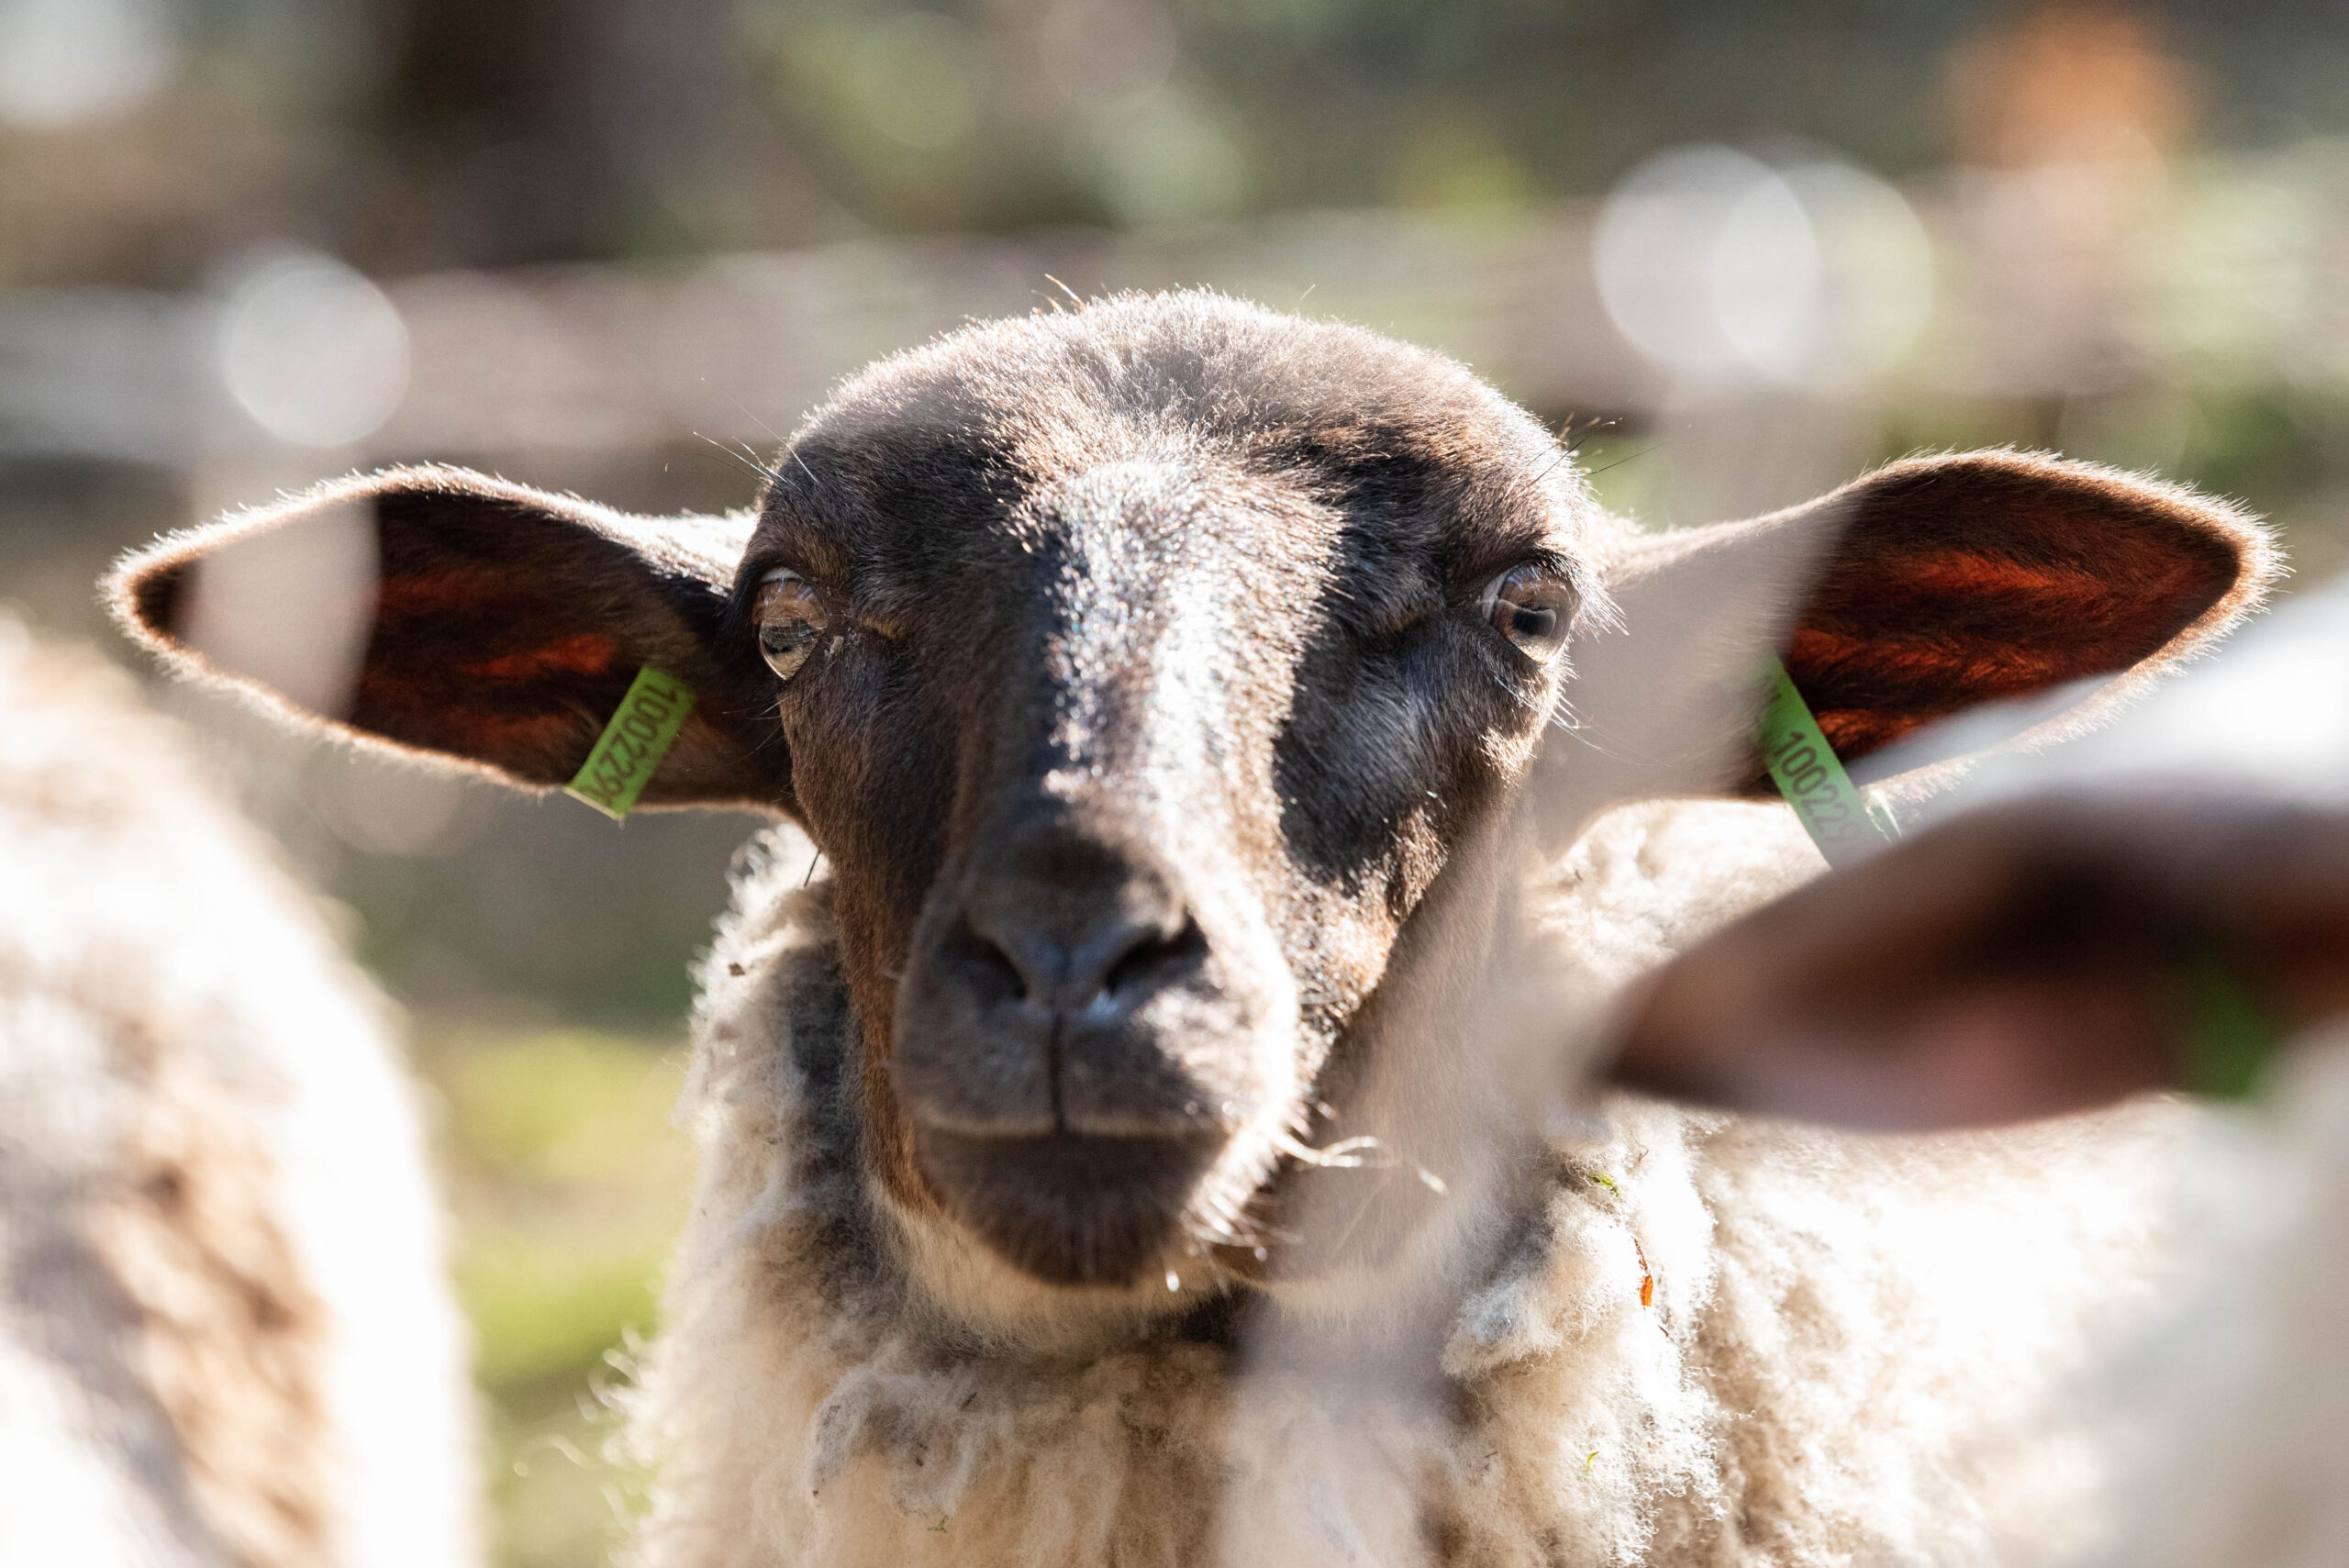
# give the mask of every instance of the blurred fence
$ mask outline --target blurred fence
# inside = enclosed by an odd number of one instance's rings
[[[1880,458],[1918,446],[2018,442],[2166,473],[2238,495],[2282,521],[2288,548],[2317,577],[2349,552],[2349,150],[2315,141],[2286,152],[2167,164],[2149,155],[1954,173],[1903,192],[1802,147],[1766,158],[1700,146],[1651,159],[1603,201],[1442,218],[1386,212],[1305,214],[1203,228],[872,241],[661,264],[442,272],[374,283],[317,253],[254,254],[190,295],[83,289],[0,293],[0,589],[53,628],[95,630],[91,585],[110,553],[154,531],[351,468],[427,458],[466,462],[641,510],[747,505],[760,460],[842,373],[973,317],[1046,308],[1105,290],[1206,284],[1281,307],[1357,321],[1453,353],[1544,417],[1570,426],[1608,501],[1667,526],[1761,510],[1816,493]],[[403,994],[443,1007],[516,995],[551,1002],[560,1015],[641,1019],[674,1015],[741,823],[652,817],[618,833],[593,817],[289,741],[212,707],[206,721],[234,724],[250,803],[359,915],[368,955]],[[639,891],[625,918],[583,917],[579,888],[615,876]]]
[[[1722,402],[1794,396],[1823,408],[1956,397],[2047,403],[2178,384],[2349,391],[2349,152],[2324,142],[2285,154],[2218,159],[2177,169],[2113,163],[1957,173],[1908,202],[1857,172],[1799,159],[1776,168],[1719,149],[1657,161],[1607,203],[1449,221],[1386,213],[1302,215],[1230,229],[855,242],[796,253],[721,256],[672,266],[440,273],[371,286],[321,258],[258,258],[202,297],[68,289],[0,295],[0,455],[68,454],[194,468],[288,441],[313,469],[402,458],[654,451],[696,439],[768,447],[846,371],[970,318],[1051,306],[1060,293],[1207,284],[1282,307],[1359,321],[1456,355],[1536,411],[1654,417]],[[1840,335],[1844,364],[1804,349]],[[1728,351],[1707,353],[1706,316]],[[1924,242],[1907,242],[1886,197]]]

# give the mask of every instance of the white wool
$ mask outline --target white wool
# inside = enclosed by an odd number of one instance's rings
[[[660,1475],[638,1560],[659,1568],[729,1564],[1376,1563],[1569,1564],[1990,1563],[2005,1540],[2074,1532],[2102,1455],[2043,1408],[2089,1347],[2134,1323],[2155,1290],[2167,1179],[2192,1119],[2166,1103],[1998,1134],[1908,1140],[1846,1137],[1614,1098],[1553,1139],[1507,1247],[1460,1297],[1427,1366],[1255,1367],[1227,1343],[1142,1327],[1111,1348],[1048,1351],[986,1340],[917,1293],[852,1150],[852,1048],[824,883],[800,890],[810,851],[785,828],[751,853],[706,973],[696,1064],[682,1114],[703,1145],[705,1166],[632,1432]],[[1528,923],[1559,969],[1600,991],[1816,868],[1780,808],[1669,803],[1616,814],[1538,888]],[[1237,1310],[1280,1312],[1276,1295]],[[1405,1382],[1440,1397],[1394,1397]]]
[[[464,1334],[449,1291],[417,1107],[380,997],[337,950],[318,909],[192,764],[183,737],[139,704],[128,680],[87,654],[38,646],[16,621],[0,619],[0,1563],[457,1565],[475,1560],[475,1448]]]
[[[2133,1462],[2112,1489],[2119,1535],[2087,1558],[2099,1568],[2332,1568],[2349,1560],[2349,1029],[2332,1025],[2280,1071],[2265,1105],[2214,1126],[2192,1152],[2180,1197],[2191,1284],[2156,1326],[2107,1362],[2077,1402],[2087,1421],[2131,1435]]]
[[[1604,1034],[1595,1024],[1625,985],[1731,919],[1788,893],[1825,869],[1823,861],[1789,810],[1779,805],[1704,800],[1666,800],[1618,808],[1594,821],[1565,856],[1529,883],[1523,907],[1531,961],[1518,978],[1542,996],[1542,1008],[1559,1020],[1547,1045],[1562,1052],[1590,1049]],[[1545,1069],[1563,1079],[1587,1064],[1576,1057]]]
[[[2121,1442],[2127,1462],[2108,1486],[2102,1529],[2082,1551],[2066,1553],[2023,1538],[2012,1542],[2012,1560],[2125,1568],[2335,1568],[2349,1562],[2349,1029],[2336,1024],[2299,1043],[2257,1106],[2208,1120],[2176,1161],[2179,1284],[2151,1327],[2110,1340],[2047,1419],[2076,1446]],[[2181,679],[2154,692],[2109,727],[2050,751],[1991,757],[1967,784],[1925,808],[1933,817],[2056,787],[2102,787],[2185,777],[2338,807],[2349,784],[2349,578],[2299,592]],[[2017,724],[2012,710],[1995,706],[1957,717],[1889,753],[1888,770],[1975,750]]]

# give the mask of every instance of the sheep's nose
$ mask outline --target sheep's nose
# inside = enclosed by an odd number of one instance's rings
[[[1017,987],[1012,995],[1047,1012],[1100,1018],[1130,1011],[1163,985],[1196,965],[1205,953],[1205,938],[1165,873],[1131,856],[1084,840],[1056,835],[1020,846],[1003,869],[971,889],[964,901],[964,957],[974,967],[994,967],[997,984]]]
[[[1083,816],[1057,800],[996,833],[930,893],[893,1000],[888,1080],[926,1184],[949,1213],[1002,1256],[1039,1277],[1070,1283],[1127,1283],[1176,1244],[1193,1194],[1292,1069],[1294,1003],[1270,941],[1233,917],[1234,889],[1200,873],[1193,882],[1128,821],[1100,811]]]
[[[1223,1136],[1235,1095],[1220,1080],[1240,1071],[1218,1065],[1230,1022],[1212,949],[1176,874],[1144,847],[1049,820],[1005,837],[935,901],[916,940],[897,998],[893,1077],[918,1121],[973,1136],[996,1138],[1068,1133],[1116,1138]]]

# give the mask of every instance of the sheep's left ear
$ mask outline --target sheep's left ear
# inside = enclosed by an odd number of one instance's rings
[[[1850,762],[1949,714],[1983,703],[2071,688],[2070,696],[2018,738],[2039,740],[2085,725],[2132,685],[2202,649],[2254,607],[2277,564],[2259,525],[2224,503],[2109,469],[2020,453],[1991,451],[1897,462],[1810,503],[1758,519],[1621,540],[1608,569],[1616,625],[1575,646],[1575,678],[1566,691],[1568,733],[1548,748],[1538,784],[1546,816],[1567,833],[1607,802],[1653,794],[1765,793],[1768,786],[1753,738],[1768,655],[1778,653],[1839,755]]]
[[[454,468],[406,468],[327,484],[273,507],[169,538],[121,562],[107,584],[117,617],[129,633],[187,674],[262,694],[301,722],[451,763],[473,766],[528,790],[561,785],[574,776],[640,672],[648,665],[693,688],[692,714],[641,796],[643,806],[731,806],[770,811],[788,808],[789,766],[773,716],[772,684],[754,655],[725,636],[733,573],[749,533],[748,518],[629,517]]]

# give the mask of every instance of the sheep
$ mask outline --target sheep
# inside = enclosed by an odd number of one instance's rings
[[[1605,514],[1548,433],[1458,365],[1363,330],[1183,293],[975,326],[852,377],[786,443],[754,513],[646,519],[445,467],[353,476],[131,556],[110,580],[122,623],[181,673],[250,689],[306,723],[532,787],[618,797],[582,765],[643,667],[694,694],[641,802],[750,807],[784,819],[747,850],[702,980],[685,1118],[704,1163],[630,1429],[660,1475],[635,1551],[641,1562],[1981,1562],[2016,1529],[2061,1533],[2094,1455],[2003,1442],[2067,1360],[2159,1284],[2145,1231],[2187,1118],[2160,1104],[1983,1138],[1887,1144],[1609,1095],[1548,1113],[1533,1063],[1503,1045],[1528,1019],[1565,1033],[1610,985],[1820,866],[1780,806],[1662,796],[1758,794],[1753,673],[1774,646],[1847,758],[1969,704],[2101,678],[2112,693],[2204,647],[2255,604],[2273,562],[2257,527],[2220,504],[2111,472],[2009,452],[1905,461],[1772,518],[1651,539]],[[380,566],[377,588],[294,611],[366,651],[346,699],[320,705],[193,636],[216,563],[309,528],[355,524]]]
[[[2251,1113],[2222,1125],[2199,1146],[2184,1214],[2192,1283],[2149,1331],[2104,1362],[2079,1410],[2137,1435],[2135,1452],[2111,1488],[2121,1521],[2118,1540],[2094,1562],[2158,1568],[2301,1568],[2349,1556],[2342,1471],[2349,1358],[2341,1326],[2349,1319],[2349,580],[2299,595],[2213,667],[2149,705],[2074,771],[2095,776],[2191,763],[2225,806],[2138,854],[2195,868],[2200,876],[2172,877],[2169,906],[2223,922],[2250,1001],[2268,1017],[2271,1044],[2288,1048],[2256,1083]]]
[[[445,1281],[419,1125],[383,1000],[338,951],[319,911],[221,799],[174,726],[145,708],[126,677],[86,651],[38,642],[17,619],[0,617],[0,1562],[269,1567],[472,1562],[474,1451],[465,1339]]]
[[[2336,773],[2318,803],[2236,781],[2140,778],[2020,794],[1948,822],[1865,866],[1803,889],[1788,906],[1718,933],[1646,980],[1625,1044],[1638,1076],[1721,1103],[1880,1125],[1942,1126],[2047,1116],[2150,1089],[2243,1088],[2245,1075],[2199,1041],[2188,981],[2218,958],[2266,1027],[2271,1057],[2249,1113],[2206,1128],[2183,1158],[2170,1230],[2178,1262],[2171,1301],[2078,1369],[2070,1394],[2044,1415],[2048,1429],[2122,1436],[2097,1511],[2103,1524],[2067,1567],[2274,1568],[2339,1562],[2349,1533],[2340,1486],[2344,1304],[2343,1158],[2349,1129],[2349,825]]]
[[[2339,1020],[2304,1032],[2268,1088],[2274,1104],[2198,1149],[2198,1191],[2184,1229],[2193,1267],[2174,1307],[2099,1365],[2079,1407],[2133,1439],[2109,1489],[2119,1522],[2112,1540],[2086,1559],[2087,1568],[2309,1568],[2341,1562],[2349,1551],[2349,1513],[2343,1492],[2343,1413],[2349,1373],[2342,1327],[2349,1316],[2349,1195],[2343,1169],[2349,1148],[2349,1032]]]
[[[1958,817],[1867,865],[1805,888],[1787,907],[1737,922],[1647,979],[1625,1045],[1642,1077],[1742,1106],[1916,1127],[2047,1116],[2149,1089],[2209,1088],[2210,1060],[2196,1051],[2183,976],[2220,953],[2273,1032],[2259,1103],[2204,1129],[2182,1160],[2170,1232],[2178,1260],[2171,1301],[2079,1366],[2067,1396],[2044,1414],[2049,1430],[2121,1436],[2088,1542],[2054,1560],[2069,1567],[2285,1568],[2342,1561],[2349,1524],[2342,1501],[2342,1396],[2348,1384],[2343,1164],[2349,1135],[2349,818],[2332,779],[2324,805],[2244,784],[2169,779],[2024,794]],[[1783,1049],[1753,1053],[1756,1035]]]
[[[1964,813],[1702,942],[1644,980],[1623,1032],[1631,1074],[1645,1083],[1746,1108],[1918,1129],[2051,1116],[2149,1090],[2202,1088],[2246,1098],[2238,1114],[2209,1125],[2182,1162],[2176,1201],[2177,1288],[2148,1324],[2092,1358],[2054,1415],[2075,1431],[2126,1435],[2101,1507],[2110,1529],[2069,1567],[2285,1568],[2342,1561],[2349,1546],[2341,1457],[2349,1370],[2349,722],[2348,581],[2302,595],[2208,664],[2076,748],[2004,762],[1954,797]]]

